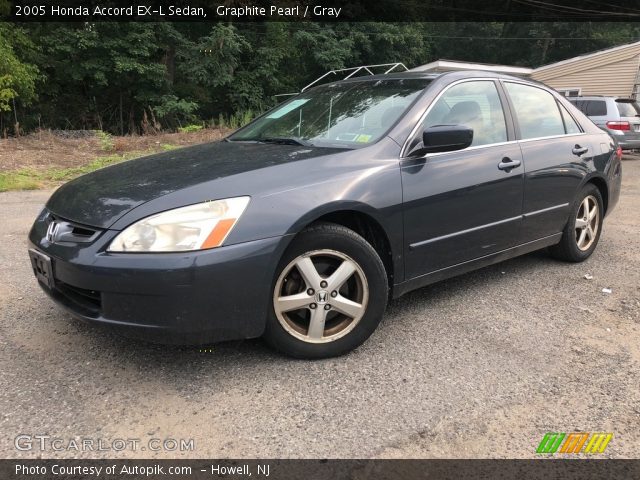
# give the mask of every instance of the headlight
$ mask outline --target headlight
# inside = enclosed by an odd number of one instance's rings
[[[145,218],[131,225],[118,234],[107,249],[112,252],[168,252],[200,250],[218,247],[222,244],[249,203],[250,197],[245,196],[196,204],[167,211]]]

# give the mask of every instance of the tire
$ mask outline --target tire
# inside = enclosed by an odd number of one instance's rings
[[[602,231],[604,211],[602,197],[598,188],[592,184],[586,184],[580,192],[572,208],[560,242],[550,248],[551,255],[558,259],[570,262],[582,262],[591,256],[597,245]],[[594,206],[596,208],[594,217],[593,210]]]
[[[321,223],[312,226],[301,232],[294,240],[279,263],[272,287],[272,298],[264,338],[271,346],[283,353],[296,358],[313,359],[327,358],[342,355],[356,348],[369,338],[380,322],[385,311],[388,295],[388,285],[386,271],[378,254],[365,239],[353,231],[340,225],[328,223]]]

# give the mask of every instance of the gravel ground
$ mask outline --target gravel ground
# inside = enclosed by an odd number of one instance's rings
[[[640,362],[640,158],[625,159],[623,194],[617,209],[607,219],[599,247],[591,259],[581,265],[560,263],[538,252],[416,291],[392,303],[382,325],[366,344],[346,357],[323,361],[294,361],[274,353],[257,340],[222,344],[205,353],[193,348],[162,347],[129,340],[70,318],[44,296],[32,275],[26,253],[26,237],[31,223],[51,192],[13,192],[0,194],[0,433],[0,454],[4,457],[172,457],[326,457],[333,458],[530,457],[546,431],[614,432],[604,457],[640,457],[640,395],[639,382]],[[149,438],[194,439],[195,449],[187,452],[115,451],[17,451],[13,441],[17,434],[44,434],[69,440],[80,438],[104,439],[106,445],[119,438],[141,439],[143,448]]]

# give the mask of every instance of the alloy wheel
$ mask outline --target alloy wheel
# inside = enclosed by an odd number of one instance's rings
[[[575,237],[577,246],[579,250],[584,251],[588,250],[592,245],[596,239],[599,227],[599,209],[597,199],[592,195],[588,195],[583,200],[578,210],[575,225]]]
[[[308,252],[295,258],[283,270],[276,283],[273,300],[274,308],[278,321],[289,334],[307,343],[324,343],[334,341],[346,335],[354,329],[365,313],[369,297],[368,284],[363,270],[353,259],[342,253],[334,250],[324,249]]]

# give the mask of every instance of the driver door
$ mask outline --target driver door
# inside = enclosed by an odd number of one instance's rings
[[[470,147],[458,151],[428,154],[421,157],[411,157],[410,152],[401,162],[405,243],[405,262],[406,280],[501,251],[516,245],[521,224],[524,178],[524,166],[520,148],[514,140],[510,117],[506,115],[500,86],[492,80],[470,80],[448,86],[431,106],[409,146],[419,143],[423,129],[436,125],[459,124],[474,128],[473,142]]]

